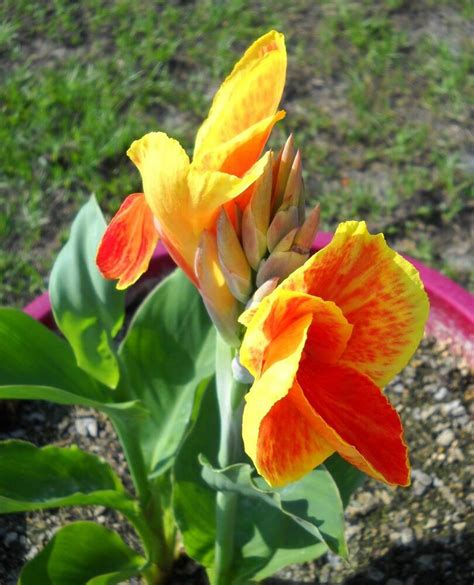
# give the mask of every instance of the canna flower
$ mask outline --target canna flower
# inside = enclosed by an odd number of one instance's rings
[[[240,353],[240,361],[255,378],[246,400],[243,418],[243,436],[245,449],[261,475],[273,486],[280,486],[299,479],[335,452],[367,474],[388,484],[406,486],[410,483],[408,453],[399,416],[380,389],[407,364],[419,343],[428,314],[428,301],[416,269],[387,246],[382,234],[370,235],[364,222],[347,222],[340,225],[331,243],[312,257],[258,304],[244,313],[240,319],[247,327]]]
[[[212,238],[215,234],[217,217],[221,209],[239,198],[261,175],[266,165],[266,157],[258,160],[275,123],[284,117],[284,111],[277,111],[283,90],[286,72],[286,54],[283,34],[272,31],[256,41],[246,52],[216,93],[209,114],[197,133],[192,163],[180,143],[161,132],[151,132],[133,143],[127,153],[139,170],[142,178],[144,193],[136,193],[127,197],[105,232],[97,254],[97,265],[105,278],[118,279],[117,288],[124,289],[134,283],[147,268],[157,243],[160,238],[175,261],[201,291],[211,313],[234,312],[236,322],[237,301],[229,290],[221,272]]]

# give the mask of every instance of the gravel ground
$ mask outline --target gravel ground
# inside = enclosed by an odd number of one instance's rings
[[[474,406],[474,379],[466,366],[451,354],[450,349],[425,340],[410,364],[387,390],[391,400],[397,407],[404,421],[412,462],[412,486],[408,489],[392,489],[369,479],[354,496],[347,510],[347,534],[350,552],[349,564],[332,555],[307,565],[290,567],[268,581],[268,585],[300,584],[305,583],[321,584],[325,583],[406,585],[469,584],[474,583],[474,562],[471,558],[474,538],[472,472],[474,468],[472,438]],[[0,440],[8,437],[29,440],[39,445],[51,443],[66,445],[74,443],[107,459],[118,471],[129,486],[126,466],[110,425],[105,418],[83,408],[69,409],[46,403],[22,403],[12,429],[0,434]],[[133,531],[123,524],[119,515],[106,508],[64,509],[0,517],[0,585],[14,585],[23,563],[45,545],[57,528],[66,522],[79,519],[93,519],[119,531],[129,544],[139,547]],[[205,583],[198,568],[182,559],[177,566],[173,585]]]

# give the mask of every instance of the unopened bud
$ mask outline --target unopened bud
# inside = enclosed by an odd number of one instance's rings
[[[252,298],[252,303],[259,303],[274,290],[277,286],[279,281],[279,277],[273,277],[262,284],[255,292]]]
[[[237,381],[243,384],[252,384],[254,381],[254,377],[250,373],[241,363],[238,355],[233,358],[231,366],[232,370],[233,378]]]
[[[268,159],[268,163],[262,175],[256,183],[252,196],[244,211],[242,221],[242,243],[245,254],[249,263],[253,269],[257,268],[261,259],[266,252],[267,244],[266,233],[269,226],[272,191],[272,177],[273,157],[271,153]]]
[[[238,300],[245,303],[250,295],[252,285],[250,267],[233,226],[228,217],[226,211],[222,208],[217,223],[217,244],[218,256],[223,275],[231,291]]]
[[[298,231],[298,228],[294,228],[285,235],[278,243],[274,248],[272,252],[273,253],[290,251],[293,247],[294,241],[295,236]]]
[[[247,304],[246,310],[240,315],[239,320],[244,326],[248,327],[249,324],[262,300],[272,292],[277,286],[279,281],[279,277],[275,277],[268,280],[261,285],[255,292],[251,299]]]
[[[240,311],[239,303],[230,290],[223,275],[218,258],[217,245],[215,236],[208,231],[204,231],[201,236],[199,244],[196,252],[194,269],[199,283],[199,290],[210,316],[223,339],[230,345],[236,347],[240,345],[238,318]]]
[[[256,277],[256,283],[259,288],[265,281],[273,278],[278,277],[282,280],[291,274],[291,273],[304,264],[310,254],[303,254],[292,250],[282,252],[274,251],[266,260],[262,262]]]
[[[299,226],[299,214],[297,206],[292,206],[286,209],[279,210],[275,215],[269,227],[267,234],[267,243],[269,251],[272,252],[279,242],[290,232]]]
[[[275,162],[274,169],[275,176],[274,183],[274,189],[272,205],[273,209],[277,209],[280,207],[283,197],[293,161],[295,157],[294,144],[294,139],[291,133],[284,146],[280,152]]]
[[[292,163],[285,187],[281,205],[280,205],[279,209],[285,209],[291,206],[295,206],[299,208],[301,200],[302,199],[304,205],[304,194],[302,176],[302,160],[300,151],[298,150]]]
[[[302,253],[309,252],[315,238],[319,226],[320,216],[320,207],[318,203],[311,211],[301,227],[296,233],[293,244],[293,249]]]

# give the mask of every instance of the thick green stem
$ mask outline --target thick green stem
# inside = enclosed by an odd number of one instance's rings
[[[176,528],[174,516],[172,512],[171,497],[171,480],[169,474],[166,474],[150,481],[151,492],[151,496],[146,513],[147,520],[151,526],[155,536],[155,551],[153,559],[163,570],[168,570],[171,566],[174,560],[176,551]]]
[[[218,458],[220,468],[226,467],[234,463],[241,462],[243,458],[243,449],[241,429],[242,421],[243,398],[249,386],[235,381],[232,374],[232,360],[235,354],[235,350],[228,346],[218,336],[216,351],[216,382],[219,407],[221,431]],[[230,585],[233,559],[236,515],[238,503],[238,494],[226,492],[218,492],[216,500],[216,541],[213,585]]]

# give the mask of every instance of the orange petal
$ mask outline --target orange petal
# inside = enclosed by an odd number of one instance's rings
[[[367,375],[379,386],[383,386],[406,365],[417,347],[422,336],[429,309],[427,297],[416,269],[387,245],[382,234],[370,235],[364,222],[347,222],[339,226],[333,239],[328,246],[310,258],[305,264],[286,279],[281,286],[286,289],[297,290],[335,302],[346,318],[354,327],[351,338],[340,361]]]
[[[343,352],[351,334],[352,327],[347,321],[340,310],[334,303],[324,301],[320,298],[293,291],[286,291],[278,288],[261,302],[250,321],[246,321],[247,313],[243,314],[240,318],[245,320],[248,326],[240,352],[240,361],[254,376],[258,376],[273,363],[276,347],[283,343],[290,343],[286,336],[295,327],[294,323],[306,315],[310,317],[310,326],[307,333],[308,337],[305,347],[305,352],[317,359],[327,362],[335,362]]]
[[[208,152],[224,143],[232,140],[238,135],[265,119],[275,115],[283,92],[286,73],[286,52],[283,34],[272,31],[256,41],[247,51],[221,86],[214,98],[208,117],[201,127],[197,135],[194,156],[196,161]],[[212,169],[217,170],[221,168],[213,166]]]
[[[409,485],[409,465],[407,448],[403,438],[403,430],[399,416],[378,387],[366,376],[347,366],[320,364],[307,359],[301,362],[297,375],[297,379],[315,416],[313,424],[314,430],[343,457],[352,464],[371,476],[392,485]]]
[[[152,213],[142,193],[135,193],[127,197],[105,231],[97,252],[97,266],[105,278],[112,279],[118,279],[117,288],[124,289],[133,284],[147,270],[151,257],[159,239],[159,235],[154,225]]]
[[[271,409],[262,420],[259,429],[255,463],[257,470],[272,487],[282,486],[300,478],[320,464],[334,452],[334,448],[317,432],[317,427],[314,423],[314,416],[298,384],[294,383],[287,395],[273,405]]]

